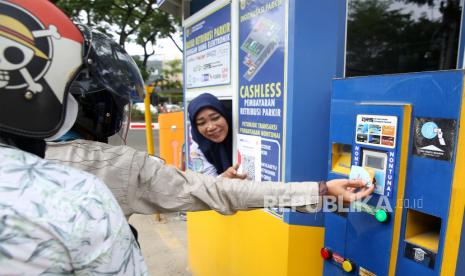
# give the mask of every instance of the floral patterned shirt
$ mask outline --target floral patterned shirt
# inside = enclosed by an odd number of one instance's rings
[[[65,274],[88,275],[146,275],[147,271],[142,257],[120,208],[108,188],[94,176],[56,163],[44,160],[34,155],[0,144],[0,275],[48,275]]]
[[[192,141],[189,152],[190,157],[189,168],[190,169],[198,173],[200,173],[206,175],[214,176],[218,176],[218,174],[216,168],[208,161],[196,142]]]

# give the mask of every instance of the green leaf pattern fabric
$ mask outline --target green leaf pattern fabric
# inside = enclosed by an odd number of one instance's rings
[[[0,275],[147,275],[147,270],[143,258],[119,206],[108,188],[94,176],[38,157],[13,148],[0,146]]]

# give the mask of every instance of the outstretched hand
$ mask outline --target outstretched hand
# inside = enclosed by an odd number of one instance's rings
[[[247,174],[239,174],[237,171],[240,165],[241,164],[237,163],[236,164],[230,167],[225,171],[221,174],[222,177],[234,179],[234,178],[241,179],[245,179],[247,176]]]
[[[369,187],[367,187],[365,182],[361,180],[337,179],[326,182],[327,187],[328,191],[328,195],[336,196],[338,197],[342,197],[344,202],[349,203],[358,200],[362,199],[369,195],[374,191],[375,185],[373,184]]]

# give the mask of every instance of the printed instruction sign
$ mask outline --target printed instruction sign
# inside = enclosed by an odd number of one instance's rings
[[[450,161],[452,159],[455,142],[455,137],[457,125],[457,121],[453,119],[429,118],[414,118],[414,133],[413,154],[418,156],[440,160],[446,160]]]
[[[261,177],[261,137],[257,136],[239,134],[237,138],[238,158],[238,162],[240,163],[239,172],[240,174],[247,173],[247,179],[260,181]]]
[[[239,134],[259,137],[261,142],[261,163],[259,180],[280,181],[282,176],[281,171],[283,140],[285,85],[285,52],[287,51],[285,35],[286,6],[287,0],[257,0],[255,1],[240,1],[239,14],[239,81],[238,102],[239,110],[238,114]],[[238,151],[244,150],[238,144]]]
[[[395,148],[396,143],[397,125],[397,117],[395,116],[364,115],[357,115],[356,130],[356,142],[359,144],[388,148]]]
[[[230,83],[231,77],[231,4],[227,4],[215,12],[192,25],[185,28],[185,59],[186,65],[185,80],[187,89],[195,88],[218,85],[225,85]]]

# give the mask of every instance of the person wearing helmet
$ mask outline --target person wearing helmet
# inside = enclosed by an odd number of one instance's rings
[[[318,203],[322,194],[341,195],[345,201],[352,201],[370,194],[374,188],[366,188],[361,181],[351,181],[343,179],[326,182],[277,183],[269,182],[257,182],[202,175],[191,171],[182,172],[174,167],[163,165],[158,158],[152,157],[146,153],[124,145],[117,146],[99,142],[105,142],[116,136],[124,140],[127,132],[128,124],[127,115],[123,120],[119,114],[129,114],[131,91],[141,91],[143,82],[137,67],[128,54],[116,43],[104,35],[85,26],[81,26],[87,45],[84,55],[85,67],[80,75],[70,87],[71,92],[78,100],[80,104],[78,118],[73,129],[75,138],[84,138],[69,141],[48,143],[46,154],[48,160],[57,161],[90,172],[103,179],[115,196],[127,217],[133,214],[149,214],[182,211],[214,210],[222,214],[232,214],[239,210],[262,208],[266,202],[272,203],[274,207],[299,206]],[[361,188],[360,192],[353,192],[349,187]],[[284,203],[283,198],[292,199]]]
[[[0,260],[1,274],[9,275],[70,274],[86,274],[139,275],[147,273],[147,269],[120,207],[112,194],[104,184],[94,176],[76,169],[42,159],[45,153],[45,139],[55,139],[67,132],[74,123],[78,112],[78,104],[69,93],[68,88],[83,65],[82,52],[84,39],[77,27],[57,8],[47,0],[26,1],[22,0],[0,0],[0,202]]]

